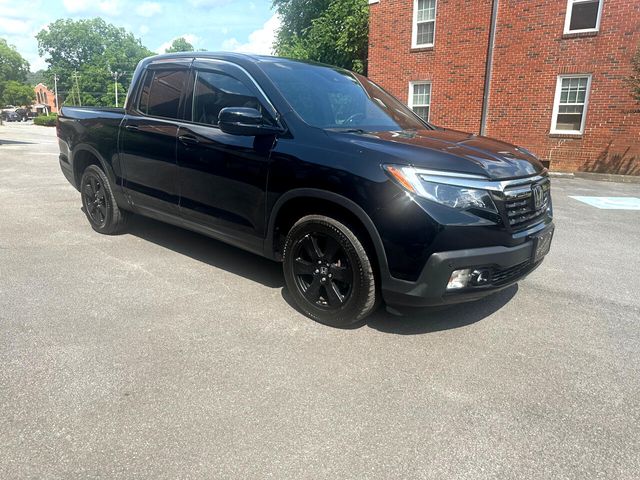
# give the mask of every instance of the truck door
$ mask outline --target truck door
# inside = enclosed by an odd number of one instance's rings
[[[136,92],[137,97],[131,102],[122,125],[120,137],[120,155],[123,166],[123,186],[131,201],[137,208],[178,216],[178,178],[176,152],[178,114],[181,110],[187,78],[189,74],[189,63],[181,64],[177,63],[154,65],[148,67]]]
[[[251,250],[259,248],[264,237],[265,225],[265,200],[270,153],[275,140],[273,136],[259,137],[229,135],[218,128],[218,115],[221,109],[227,107],[247,107],[259,109],[266,118],[274,119],[275,110],[243,70],[226,62],[195,60],[192,69],[192,92],[185,106],[184,123],[179,127],[177,149],[181,214],[184,219],[207,227],[224,236],[231,236]]]

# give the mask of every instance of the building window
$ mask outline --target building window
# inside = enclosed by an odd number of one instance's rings
[[[603,0],[568,0],[564,32],[567,34],[571,33],[592,32],[598,31],[600,22]]]
[[[434,44],[436,9],[436,0],[414,0],[413,20],[412,43],[412,48],[430,47]]]
[[[427,122],[429,121],[431,88],[431,84],[427,82],[411,82],[409,88],[409,107],[422,119]]]
[[[584,130],[586,112],[588,103],[591,80],[591,75],[567,75],[558,77],[554,105],[551,132],[553,134],[582,134]]]

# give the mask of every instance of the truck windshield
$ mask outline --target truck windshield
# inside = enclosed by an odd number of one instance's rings
[[[288,61],[269,61],[261,63],[262,68],[275,84],[296,113],[309,125],[326,129],[341,129],[359,131],[381,131],[414,130],[432,128],[421,120],[407,107],[365,77],[341,69],[286,60]]]

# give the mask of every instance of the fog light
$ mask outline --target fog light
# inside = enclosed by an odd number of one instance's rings
[[[467,286],[471,277],[471,269],[462,269],[453,271],[450,277],[449,281],[447,285],[447,290],[461,289]]]
[[[490,273],[489,269],[475,269],[471,274],[471,278],[469,283],[474,286],[480,286],[484,285],[488,283],[490,278]]]

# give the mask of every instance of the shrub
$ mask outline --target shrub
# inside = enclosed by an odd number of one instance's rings
[[[56,126],[57,114],[48,114],[50,115],[46,115],[35,117],[33,121],[35,125],[48,126]]]

